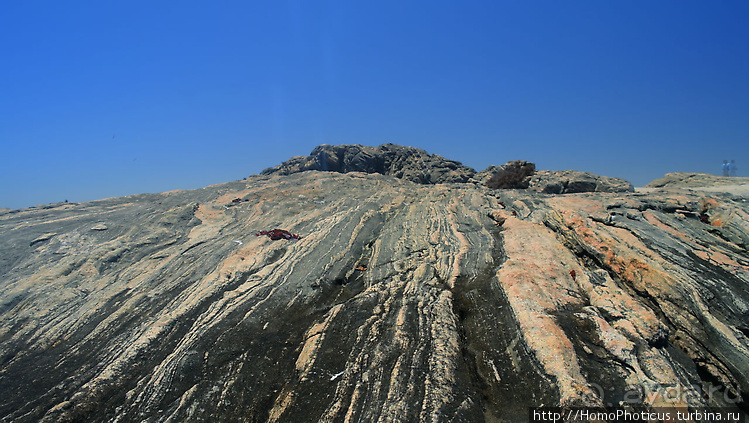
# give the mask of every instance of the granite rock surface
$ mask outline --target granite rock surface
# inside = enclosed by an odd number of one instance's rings
[[[308,171],[286,175],[278,171],[197,190],[131,196],[84,203],[65,203],[0,213],[0,418],[3,422],[364,421],[400,422],[407,421],[527,421],[528,406],[644,404],[654,406],[746,406],[749,387],[749,209],[744,198],[688,190],[552,195],[522,190],[493,190],[474,184],[425,185],[381,174]],[[300,240],[273,240],[255,233],[276,228],[302,235]]]

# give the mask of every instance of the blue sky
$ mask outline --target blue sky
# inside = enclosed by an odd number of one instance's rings
[[[295,155],[306,155],[318,144],[358,143],[372,145],[390,142],[419,147],[479,169],[519,158],[536,162],[539,169],[576,169],[625,178],[640,186],[673,170],[718,173],[723,159],[736,159],[740,176],[749,175],[749,4],[743,1],[399,1],[35,1],[1,2],[0,8],[0,207],[16,208],[64,200],[81,201],[130,194],[192,188],[243,178]]]

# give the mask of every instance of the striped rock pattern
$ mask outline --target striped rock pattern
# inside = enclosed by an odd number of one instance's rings
[[[170,422],[196,421],[345,422],[372,421],[526,421],[529,406],[612,405],[629,402],[663,405],[745,405],[749,384],[749,221],[745,199],[690,191],[549,195],[520,191],[493,191],[470,184],[420,185],[378,174],[310,172],[281,176],[260,176],[200,189],[6,211],[0,215],[0,420],[11,422],[43,421]],[[302,235],[300,240],[273,240],[255,233],[276,228]],[[665,386],[680,389],[678,396],[663,395]]]

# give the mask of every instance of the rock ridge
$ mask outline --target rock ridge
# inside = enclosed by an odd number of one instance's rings
[[[528,189],[539,192],[555,194],[561,194],[585,192],[634,192],[632,184],[622,179],[595,175],[591,173],[571,170],[561,171],[536,171],[535,164],[523,160],[511,161],[501,166],[489,166],[486,170],[477,173],[474,169],[463,165],[457,161],[447,159],[439,155],[431,154],[421,149],[393,144],[384,144],[377,147],[358,145],[322,145],[315,147],[309,156],[296,156],[274,167],[264,169],[260,175],[287,175],[312,170],[345,173],[352,172],[375,173],[394,176],[398,178],[421,184],[456,183],[477,183],[497,189]],[[504,183],[493,183],[489,181],[496,178],[501,174],[513,174],[508,178],[503,176]]]
[[[701,173],[683,172],[675,172],[673,173],[668,173],[663,177],[652,181],[646,185],[646,187],[657,188],[662,188],[664,187],[671,188],[708,187],[726,185],[745,185],[749,184],[749,178],[745,177],[727,177]]]
[[[563,194],[593,192],[634,192],[634,186],[628,181],[618,178],[596,175],[589,172],[584,172],[573,170],[555,171],[541,170],[528,177],[526,182],[529,188],[534,191],[550,194]]]
[[[461,183],[468,182],[475,173],[474,169],[463,165],[459,162],[447,159],[441,156],[427,153],[425,150],[393,144],[384,144],[377,147],[358,145],[322,145],[315,147],[309,156],[297,156],[275,167],[264,169],[260,174],[265,175],[277,174],[285,175],[312,170],[346,173],[351,172],[376,173],[388,175],[422,184],[431,184],[457,182]]]

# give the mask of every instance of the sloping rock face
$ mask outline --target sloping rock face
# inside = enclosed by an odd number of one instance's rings
[[[312,421],[528,421],[528,406],[645,404],[652,406],[746,405],[749,380],[749,218],[746,202],[726,196],[686,191],[544,195],[526,191],[495,191],[472,184],[422,185],[380,174],[313,172],[258,177],[199,190],[137,196],[0,213],[0,420],[9,422],[109,421],[113,422],[252,421],[289,422]],[[302,235],[299,241],[273,240],[255,233],[276,228]]]
[[[263,170],[260,174],[267,175],[275,174],[286,175],[309,170],[327,171],[343,173],[353,172],[376,173],[392,176],[421,184],[429,184],[459,182],[468,182],[476,171],[456,161],[446,159],[442,156],[430,154],[421,149],[393,144],[384,144],[376,147],[357,145],[322,145],[315,148],[309,156],[297,156],[275,167]]]
[[[645,186],[654,188],[667,187],[704,187],[741,184],[749,184],[749,178],[745,177],[726,177],[700,173],[678,172],[673,173],[667,173],[664,177],[652,181]]]
[[[554,194],[562,194],[592,192],[634,192],[634,186],[628,181],[618,178],[596,175],[591,173],[572,170],[566,170],[562,171],[539,171],[527,178],[526,183],[529,189],[539,192]]]

